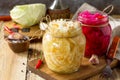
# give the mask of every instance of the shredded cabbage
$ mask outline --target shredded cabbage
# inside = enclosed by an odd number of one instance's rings
[[[15,6],[10,12],[10,17],[11,15],[12,20],[24,26],[25,27],[29,27],[38,23],[43,16],[45,16],[46,10],[46,5],[45,4],[37,3],[36,4],[32,4],[20,5]]]
[[[71,38],[57,38],[50,35],[49,32],[46,32],[43,37],[43,47],[44,55],[48,68],[55,72],[61,73],[65,74],[63,73],[71,73],[77,71],[80,67],[82,62],[82,58],[84,54],[85,44],[86,43],[85,38],[83,35],[84,34],[81,34],[78,36]]]

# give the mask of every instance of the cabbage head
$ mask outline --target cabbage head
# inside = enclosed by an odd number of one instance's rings
[[[45,16],[46,10],[46,5],[41,3],[35,3],[37,4],[32,4],[20,5],[16,5],[15,8],[14,6],[12,10],[10,10],[10,15],[13,21],[14,21],[19,24],[23,25],[25,27],[29,27],[38,23],[43,16]]]

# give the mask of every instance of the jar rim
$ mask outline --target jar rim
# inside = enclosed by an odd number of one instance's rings
[[[49,25],[48,29],[51,33],[53,36],[60,37],[72,37],[77,35],[80,34],[81,30],[81,26],[79,22],[77,21],[72,20],[68,19],[59,19],[49,22],[48,27]]]
[[[100,11],[84,11],[80,13],[79,12],[77,19],[78,21],[84,24],[89,25],[101,25],[107,23],[108,23],[109,19],[108,15],[104,12]]]
[[[82,30],[80,28],[76,33],[74,32],[70,34],[63,34],[65,33],[61,34],[57,33],[59,34],[50,33],[52,32],[49,30],[46,31],[49,32],[53,37],[60,38],[70,38],[78,36],[81,34],[82,34]]]

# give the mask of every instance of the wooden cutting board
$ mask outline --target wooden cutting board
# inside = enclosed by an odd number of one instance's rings
[[[41,67],[41,68],[37,70],[36,68],[35,70],[35,65],[36,65],[38,60],[36,59],[29,62],[28,65],[29,70],[30,70],[34,73],[42,77],[47,80],[81,80],[86,79],[99,73],[102,71],[106,64],[105,58],[103,57],[101,57],[100,60],[100,64],[98,65],[92,65],[89,63],[87,58],[83,58],[83,62],[81,68],[80,67],[79,71],[69,74],[59,74],[52,71],[48,68],[45,62],[44,63]],[[116,66],[118,61],[116,60],[114,60],[111,65],[112,68]]]

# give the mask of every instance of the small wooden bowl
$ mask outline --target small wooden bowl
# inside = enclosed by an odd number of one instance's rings
[[[26,51],[30,48],[29,47],[30,42],[28,37],[26,35],[27,40],[23,41],[15,41],[7,39],[8,44],[12,51],[16,53],[18,53]]]

